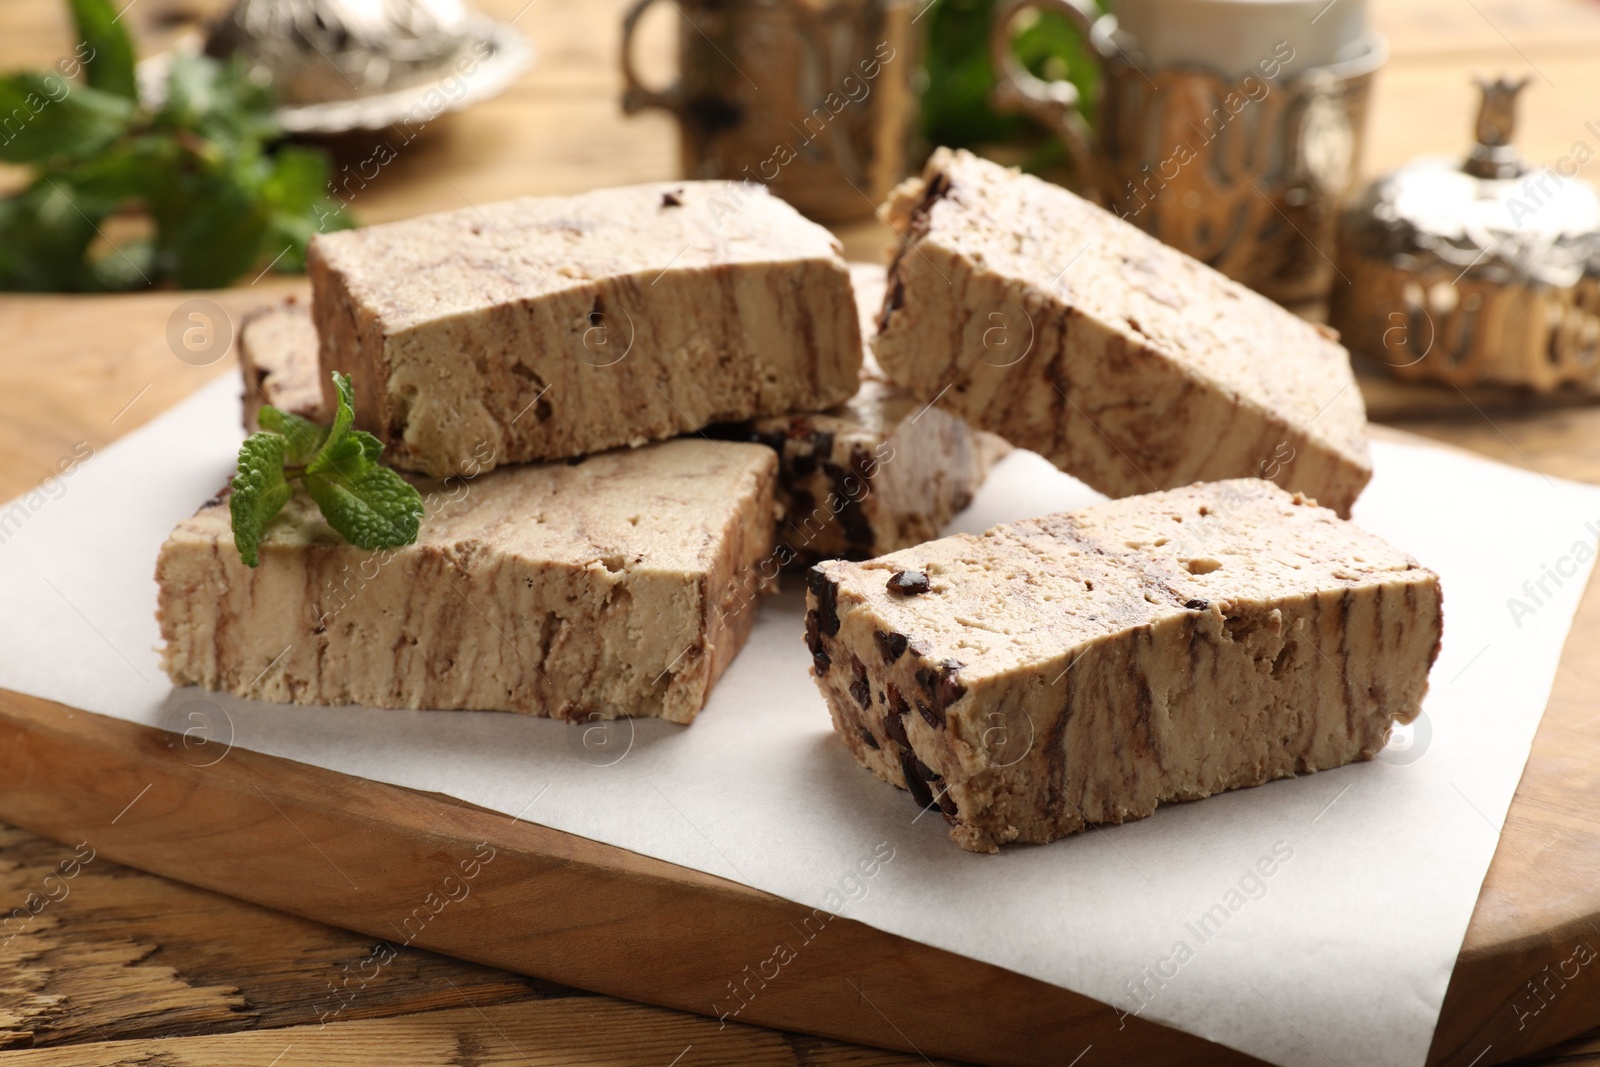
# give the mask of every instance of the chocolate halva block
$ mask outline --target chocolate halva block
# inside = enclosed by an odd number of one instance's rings
[[[444,478],[488,447],[499,464],[563,458],[675,436],[713,423],[829,408],[857,390],[862,348],[848,272],[836,239],[761,188],[721,182],[691,182],[604,189],[575,196],[527,198],[315,237],[307,253],[325,404],[331,402],[331,371],[349,374],[356,390],[357,425],[386,442],[386,459],[400,467]]]
[[[868,356],[856,395],[825,412],[793,414],[707,428],[710,437],[767,444],[779,454],[777,552],[783,566],[807,565],[823,558],[866,559],[937,537],[952,518],[968,505],[992,466],[1011,449],[998,435],[972,429],[958,417],[914,399],[907,391],[888,382]],[[254,312],[241,327],[239,349],[246,396],[246,429],[255,430],[255,415],[263,402],[322,422],[320,384],[316,380],[316,330],[306,305],[286,302]],[[884,267],[856,263],[850,269],[866,331],[883,299]]]
[[[173,682],[275,702],[403,708],[499,710],[566,719],[657,716],[682,724],[692,720],[749,634],[758,597],[771,583],[774,455],[764,447],[686,439],[594,456],[579,464],[524,465],[438,483],[419,481],[426,511],[416,544],[372,553],[352,546],[332,531],[303,493],[289,502],[263,538],[259,568],[246,567],[234,547],[227,503],[215,500],[178,525],[160,550],[157,566],[163,665]]]
[[[969,505],[993,465],[1011,449],[998,435],[973,429],[962,419],[913,397],[908,391],[889,382],[868,354],[857,393],[843,404],[824,412],[781,416],[714,428],[711,435],[766,443],[780,456],[778,545],[786,565],[806,565],[828,558],[866,559],[938,537],[953,517]],[[885,269],[877,265],[851,264],[851,274],[865,338],[870,339],[884,294]]]
[[[764,420],[722,432],[772,447],[780,457],[778,543],[785,566],[807,565],[821,559],[867,559],[938,537],[951,520],[971,503],[993,465],[1011,450],[999,436],[974,430],[961,419],[918,402],[867,371],[858,394],[841,407],[828,412]]]
[[[1416,718],[1441,638],[1441,592],[1437,577],[1404,553],[1303,497],[1260,479],[1240,479],[1151,494],[993,528],[981,536],[954,536],[867,562],[824,562],[810,573],[806,638],[836,730],[860,764],[944,814],[959,846],[991,853],[1006,842],[1047,842],[1095,825],[1149,816],[1158,806],[1368,759],[1384,746],[1392,724]]]
[[[1313,497],[1344,516],[1371,476],[1364,407],[1346,352],[1327,328],[1316,326],[1058,186],[958,151],[936,151],[921,177],[902,184],[888,205],[892,224],[905,238],[892,263],[875,353],[888,376],[917,395],[1035,452],[1107,495],[1120,497],[1210,480],[1258,475]]]

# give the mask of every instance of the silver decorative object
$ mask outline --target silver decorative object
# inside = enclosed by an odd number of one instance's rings
[[[208,55],[242,57],[255,76],[274,87],[280,103],[277,119],[292,134],[336,134],[400,124],[419,128],[443,112],[457,110],[500,93],[533,59],[527,41],[514,27],[469,10],[458,0],[238,0],[201,41],[180,42],[179,48],[203,48]],[[140,63],[141,95],[159,99],[171,56],[160,55]]]
[[[1281,54],[1262,57],[1258,71],[1234,77],[1194,65],[1152,65],[1139,54],[1137,42],[1119,31],[1114,16],[1096,16],[1082,0],[1007,0],[998,8],[990,47],[999,79],[994,97],[998,109],[1027,112],[1062,138],[1079,179],[1078,191],[1151,234],[1282,303],[1301,303],[1323,299],[1333,278],[1334,239],[1340,203],[1353,186],[1360,154],[1371,79],[1388,54],[1382,38],[1373,33],[1360,43],[1359,54],[1337,64],[1298,70],[1290,42],[1283,42]],[[1017,62],[1012,40],[1019,15],[1032,7],[1064,15],[1080,29],[1098,61],[1101,85],[1092,129],[1079,115],[1077,89],[1066,80],[1042,81]]]
[[[458,0],[240,0],[207,34],[206,52],[215,56],[239,55],[270,78],[282,103],[292,106],[369,96],[409,86],[433,78],[466,44],[466,11]]]
[[[1436,380],[1461,385],[1488,383],[1520,385],[1545,393],[1565,385],[1595,386],[1600,379],[1600,195],[1575,175],[1595,150],[1584,141],[1553,167],[1528,168],[1512,146],[1515,100],[1526,81],[1478,82],[1483,95],[1476,124],[1476,143],[1464,161],[1418,160],[1377,181],[1346,213],[1341,224],[1339,266],[1350,283],[1334,285],[1329,319],[1349,347],[1385,365],[1399,378]]]

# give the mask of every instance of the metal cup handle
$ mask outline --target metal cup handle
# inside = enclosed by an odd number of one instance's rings
[[[637,0],[624,17],[622,31],[621,64],[625,87],[622,102],[624,113],[632,115],[652,106],[680,115],[683,105],[681,80],[664,90],[655,90],[645,86],[638,76],[634,61],[633,48],[634,33],[641,18],[655,0]]]
[[[1110,16],[1099,16],[1086,0],[1002,0],[995,13],[990,36],[991,61],[998,80],[990,98],[995,108],[1002,112],[1025,112],[1059,135],[1078,174],[1083,178],[1087,196],[1100,200],[1099,167],[1092,150],[1092,133],[1079,111],[1080,95],[1075,85],[1065,80],[1046,81],[1033,75],[1017,59],[1014,46],[1016,18],[1025,10],[1034,9],[1057,12],[1078,28],[1092,51],[1092,37],[1103,29],[1099,24],[1113,25]]]

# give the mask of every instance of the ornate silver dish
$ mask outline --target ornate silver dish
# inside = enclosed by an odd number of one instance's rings
[[[1576,174],[1595,151],[1585,140],[1552,166],[1528,167],[1512,146],[1515,100],[1526,82],[1479,82],[1483,95],[1476,124],[1476,143],[1465,160],[1418,159],[1374,183],[1341,219],[1339,267],[1350,283],[1333,285],[1328,319],[1351,349],[1385,365],[1396,377],[1456,384],[1510,384],[1547,392],[1569,384],[1593,387],[1600,375],[1600,196]]]
[[[175,50],[242,57],[257,77],[274,85],[281,99],[276,118],[287,133],[332,135],[400,125],[417,130],[440,115],[498,95],[534,60],[532,46],[513,25],[466,10],[455,0],[240,0],[204,37],[189,35],[178,42]],[[159,104],[174,52],[149,57],[138,66],[141,96]]]

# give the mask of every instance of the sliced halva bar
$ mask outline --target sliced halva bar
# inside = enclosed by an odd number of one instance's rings
[[[826,562],[811,572],[806,637],[836,730],[862,765],[944,813],[958,845],[984,852],[1010,841],[1046,842],[1100,823],[1142,818],[1160,805],[1370,758],[1384,746],[1391,724],[1415,719],[1441,638],[1441,593],[1437,577],[1413,559],[1327,510],[1260,479],[1239,479],[1136,497],[936,541],[865,563]]]
[[[1364,408],[1346,353],[1327,330],[1303,321],[1265,298],[1059,187],[959,151],[936,151],[921,177],[902,184],[889,205],[891,221],[905,238],[894,259],[875,353],[892,380],[1031,451],[1114,498],[1214,479],[1259,475],[1309,495],[1344,515],[1371,476]]]
[[[569,457],[678,435],[717,422],[827,408],[857,390],[862,348],[847,268],[834,237],[758,187],[692,182],[606,189],[575,196],[522,199],[316,237],[307,253],[323,380],[344,371],[355,383],[357,424],[382,438],[394,465],[442,478],[487,446],[501,463]]]
[[[954,516],[970,504],[994,463],[1011,450],[998,435],[972,429],[961,418],[914,398],[907,390],[889,383],[869,354],[863,367],[860,388],[852,398],[829,411],[768,418],[712,429],[712,435],[768,443],[780,456],[778,544],[786,565],[805,565],[828,558],[866,559],[938,537]],[[865,338],[870,338],[884,293],[886,271],[880,266],[854,263],[850,269]]]
[[[908,392],[887,382],[868,356],[856,395],[826,412],[779,416],[707,428],[711,437],[764,443],[779,453],[777,537],[779,561],[786,567],[828,558],[866,559],[937,537],[949,521],[969,503],[994,463],[1011,449],[998,435],[970,429],[963,420],[911,397]],[[286,302],[253,313],[241,327],[239,347],[246,399],[246,429],[255,430],[255,414],[263,402],[322,422],[320,384],[316,380],[316,332],[306,305]],[[855,264],[850,272],[867,331],[882,300],[885,272],[882,266]]]
[[[766,447],[684,440],[594,456],[579,464],[527,465],[420,485],[426,509],[418,542],[409,546],[369,553],[334,535],[304,496],[293,498],[265,535],[259,568],[245,567],[234,547],[227,504],[213,501],[177,527],[160,550],[157,567],[163,664],[172,681],[276,702],[409,708],[501,710],[573,720],[630,715],[690,722],[747,637],[756,613],[755,602],[771,581],[774,456]]]

